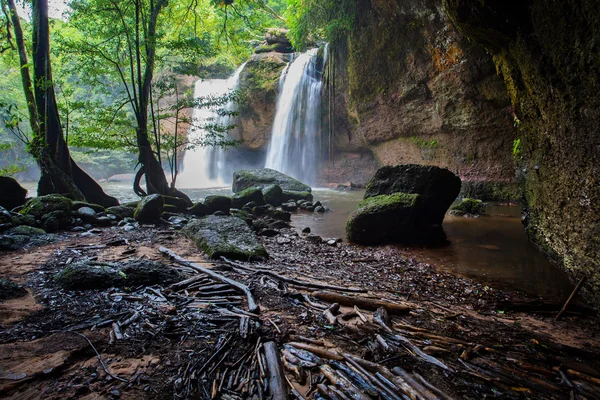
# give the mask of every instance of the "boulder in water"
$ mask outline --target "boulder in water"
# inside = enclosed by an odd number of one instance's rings
[[[21,186],[14,178],[8,177],[0,177],[0,206],[10,210],[21,205],[25,204],[26,200],[27,190]]]
[[[231,198],[231,207],[234,208],[240,209],[248,203],[252,202],[256,203],[253,206],[265,204],[265,200],[263,196],[263,193],[260,188],[256,188],[248,188],[234,194]]]
[[[280,186],[276,184],[271,184],[273,185],[268,185],[262,188],[262,191],[265,203],[275,206],[279,206],[283,201],[283,191]]]
[[[183,231],[196,245],[200,249],[206,253],[211,259],[217,259],[222,256],[229,258],[247,261],[254,259],[263,259],[267,257],[267,253],[255,234],[244,220],[233,216],[220,216],[212,215],[191,222],[187,224]]]
[[[134,218],[138,221],[144,223],[156,222],[156,221],[160,220],[164,205],[164,200],[162,196],[158,194],[153,194],[143,198],[139,203],[134,213]]]
[[[251,187],[263,188],[269,185],[275,184],[280,186],[284,191],[288,190],[300,192],[310,192],[313,190],[309,186],[291,177],[273,169],[263,168],[264,169],[250,170],[242,170],[234,172],[232,188],[233,192],[236,193]]]
[[[285,202],[289,202],[290,200],[297,201],[312,201],[313,197],[312,193],[305,191],[304,191],[283,190],[282,197],[282,201]]]
[[[457,216],[477,216],[485,214],[485,204],[480,200],[468,198],[464,198],[461,202],[452,208],[450,214]]]
[[[428,211],[422,217],[424,223],[441,225],[446,212],[459,193],[461,186],[461,179],[448,170],[434,166],[427,166],[412,164],[403,164],[405,165],[388,166],[380,167],[368,184],[365,194],[364,199],[381,195],[389,195],[395,193],[420,194],[422,206]]]
[[[207,206],[209,214],[213,214],[216,212],[221,212],[225,214],[228,214],[231,207],[231,198],[226,196],[218,195],[210,195],[205,198],[204,203]]]
[[[428,209],[424,208],[423,197],[418,194],[395,193],[390,195],[383,195],[367,198],[359,204],[358,209],[351,214],[346,225],[346,233],[349,241],[356,243],[368,245],[389,242],[434,242],[446,239],[441,227],[427,222]]]

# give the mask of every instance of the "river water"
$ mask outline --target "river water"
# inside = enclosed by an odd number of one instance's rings
[[[487,205],[486,215],[478,218],[468,218],[446,215],[443,225],[448,241],[448,245],[437,247],[409,247],[398,245],[399,251],[420,261],[435,265],[444,270],[465,276],[474,277],[496,288],[523,292],[529,295],[538,295],[550,300],[563,301],[572,290],[572,285],[564,272],[550,262],[543,252],[528,241],[520,219],[520,206],[494,205]],[[292,225],[299,230],[309,226],[312,232],[325,238],[345,238],[345,224],[348,217],[362,199],[365,191],[353,191],[345,192],[326,189],[313,189],[314,197],[333,211],[323,214],[300,211],[292,214]],[[140,199],[133,193],[131,183],[102,183],[107,193],[118,198],[122,202],[136,201]],[[199,189],[181,189],[194,201],[198,201],[211,194],[232,195],[231,187],[216,187]]]

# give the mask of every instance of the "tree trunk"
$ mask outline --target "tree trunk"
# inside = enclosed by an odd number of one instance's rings
[[[107,195],[99,185],[75,163],[71,156],[63,135],[54,88],[52,81],[49,41],[48,10],[47,0],[33,1],[33,54],[35,107],[37,112],[37,125],[38,131],[34,133],[34,143],[39,147],[35,150],[42,173],[38,188],[38,195],[53,193],[60,193],[79,200],[85,200],[107,207],[119,204],[117,199]],[[9,0],[12,8],[14,0]],[[27,92],[30,88],[24,87],[27,96]],[[26,80],[22,79],[25,87]]]

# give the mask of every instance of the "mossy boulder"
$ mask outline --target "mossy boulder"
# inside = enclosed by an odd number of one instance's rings
[[[276,184],[271,184],[273,185],[268,185],[262,188],[262,192],[265,203],[275,206],[280,206],[283,201],[283,191],[280,186]]]
[[[112,214],[116,216],[120,219],[128,218],[132,218],[134,215],[135,209],[125,206],[114,206],[106,209],[107,214]]]
[[[250,170],[242,170],[234,172],[232,188],[233,192],[236,193],[248,188],[255,187],[261,189],[269,185],[275,184],[280,186],[284,191],[286,190],[302,192],[310,192],[312,191],[311,187],[291,177],[273,169],[263,168],[264,169]]]
[[[29,226],[36,226],[37,224],[35,217],[29,215],[13,214],[12,216],[13,224],[16,226],[24,225]]]
[[[31,215],[37,219],[41,219],[46,214],[56,211],[61,211],[68,215],[70,214],[72,206],[72,201],[64,196],[53,194],[33,198],[28,201],[25,206],[20,212],[23,215]]]
[[[427,211],[427,215],[422,216],[426,223],[441,225],[447,210],[459,194],[461,186],[461,179],[445,168],[412,164],[380,167],[368,184],[364,195],[365,199],[381,195],[389,195],[395,193],[420,194],[423,206]]]
[[[164,200],[162,196],[158,194],[153,194],[143,198],[139,203],[134,213],[134,218],[138,221],[144,223],[148,223],[155,222],[159,220],[163,211],[164,204]]]
[[[171,205],[176,207],[176,211],[173,212],[178,212],[182,213],[186,211],[188,207],[189,207],[193,204],[189,203],[188,202],[188,201],[182,198],[175,197],[169,196],[162,196],[164,200],[165,205]]]
[[[20,250],[28,246],[38,246],[50,243],[54,240],[53,236],[48,234],[42,229],[23,225],[12,228],[0,235],[0,251],[11,251]]]
[[[255,202],[257,206],[265,204],[265,201],[262,190],[259,188],[248,188],[234,194],[231,198],[231,207],[234,208],[240,209],[246,204],[250,202]]]
[[[0,206],[10,210],[25,204],[26,200],[27,190],[20,185],[14,178],[8,177],[0,176]]]
[[[367,245],[391,242],[402,242],[406,243],[421,242],[435,242],[445,239],[443,231],[439,225],[430,224],[425,217],[428,213],[428,208],[424,208],[423,197],[418,194],[396,193],[389,195],[383,195],[367,198],[359,204],[358,209],[351,214],[346,224],[346,232],[348,240],[352,242]]]
[[[7,279],[0,278],[0,300],[6,300],[20,297],[24,296],[27,292],[22,286],[18,284]]]
[[[288,202],[291,200],[298,202],[296,201],[312,201],[313,197],[312,193],[305,191],[283,190],[282,195],[282,202]]]
[[[201,217],[209,214],[209,209],[204,203],[200,202],[196,203],[194,203],[191,207],[187,209],[187,213],[192,214],[192,215]]]
[[[485,204],[480,200],[468,198],[465,198],[458,204],[452,207],[451,212],[452,215],[460,216],[469,215],[476,216],[485,214]]]
[[[96,204],[80,201],[73,201],[72,204],[71,210],[74,211],[78,210],[81,208],[85,207],[90,208],[96,212],[97,213],[105,212],[106,210],[103,206]]]
[[[62,210],[55,210],[50,212],[43,215],[41,219],[41,225],[43,229],[47,232],[55,232],[66,228],[72,225],[72,218],[69,214]]]
[[[272,208],[265,210],[265,214],[273,219],[288,222],[292,221],[291,220],[291,214],[290,212]]]
[[[112,287],[133,287],[142,285],[167,284],[179,280],[181,277],[178,271],[168,266],[161,263],[149,260],[134,260],[123,263],[114,263],[82,262],[74,263],[66,267],[54,276],[54,281],[62,288],[68,290],[78,290],[101,289]]]
[[[243,260],[262,259],[267,258],[267,253],[255,234],[244,220],[233,216],[220,216],[213,215],[192,221],[182,230],[196,245],[199,249],[203,251],[212,259],[217,259],[222,256],[233,259]]]
[[[231,198],[226,196],[218,195],[210,195],[205,198],[204,203],[208,209],[208,214],[212,214],[218,211],[228,214],[231,207]]]

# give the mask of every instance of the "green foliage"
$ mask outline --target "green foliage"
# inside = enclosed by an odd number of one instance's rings
[[[438,147],[440,143],[436,140],[427,140],[414,136],[412,136],[408,138],[411,142],[421,149],[434,149]]]
[[[522,152],[521,139],[519,138],[520,139],[516,139],[513,141],[512,154],[514,159],[518,161],[522,159]]]
[[[343,38],[352,30],[356,12],[355,5],[356,1],[352,0],[288,0],[288,7],[286,11],[286,21],[290,30],[288,36],[296,49],[303,50],[311,40],[324,40],[331,42]]]

